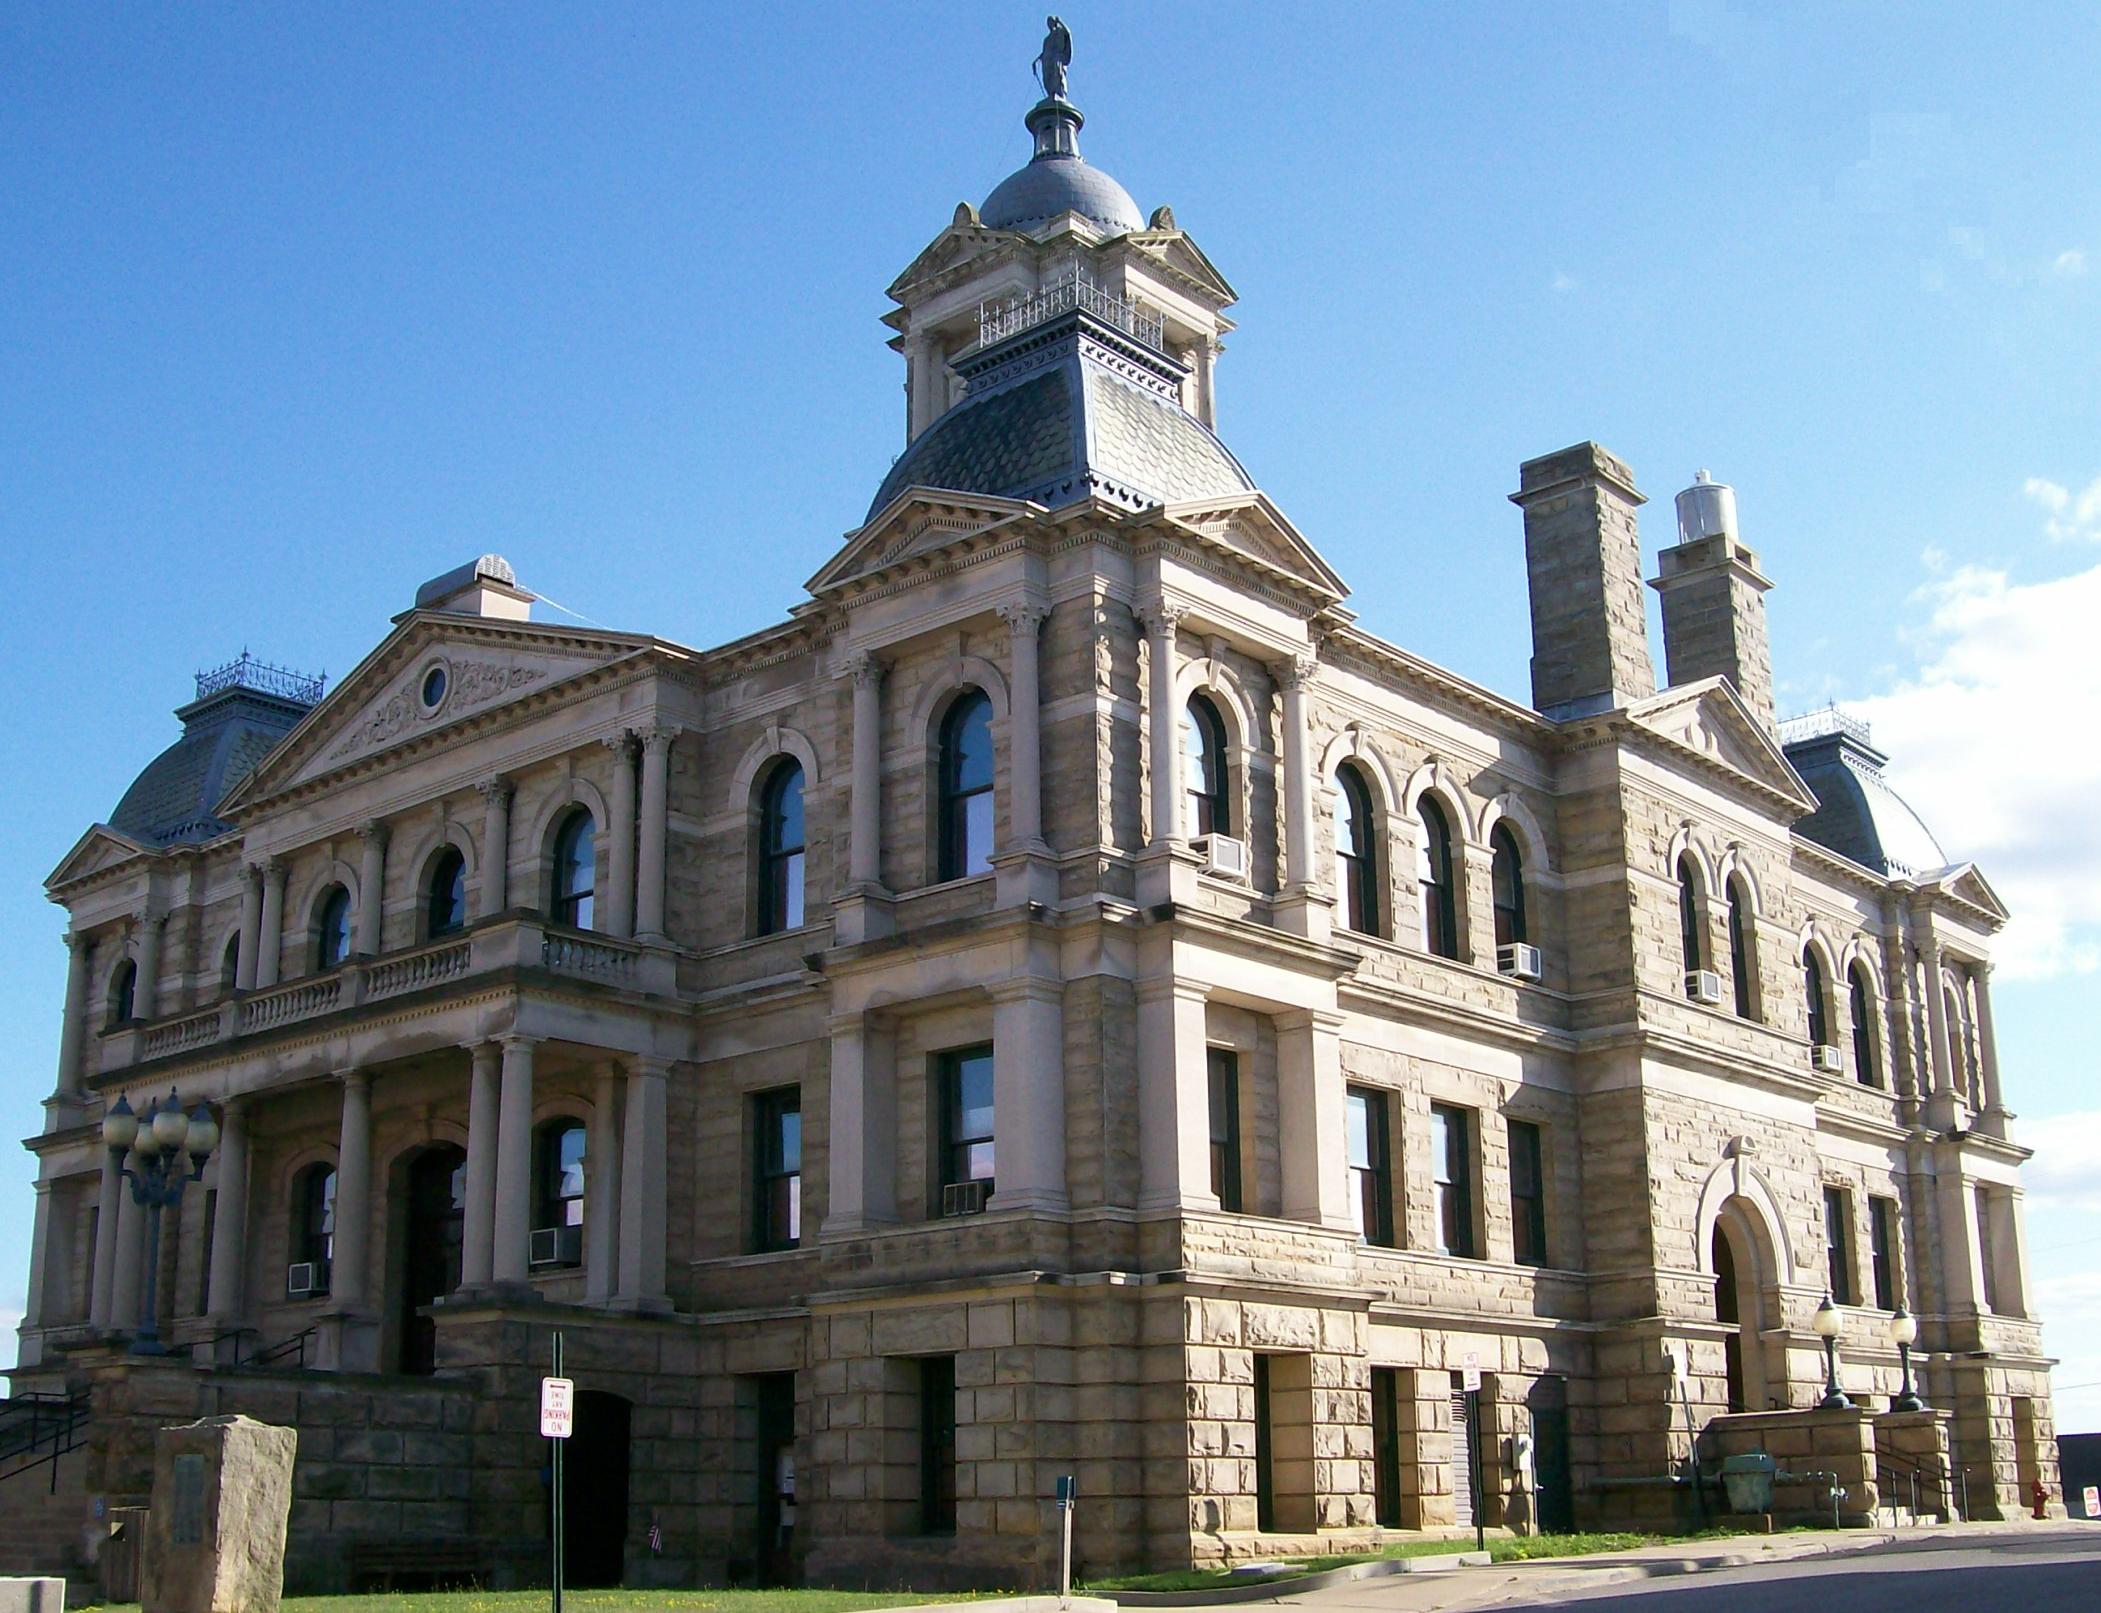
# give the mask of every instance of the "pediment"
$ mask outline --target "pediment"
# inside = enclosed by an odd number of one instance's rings
[[[1338,601],[1349,593],[1347,585],[1270,500],[1258,491],[1232,497],[1167,505],[1136,518],[1137,525],[1160,521],[1182,534],[1273,573],[1281,573],[1299,586]]]
[[[2010,912],[1973,863],[1961,863],[1942,871],[1924,883],[1922,888],[1942,893],[1954,900],[1984,912],[2001,924],[2011,917]]]
[[[46,888],[52,890],[90,878],[126,864],[137,858],[154,854],[154,849],[105,825],[96,825],[86,832],[46,880]]]
[[[1178,229],[1148,230],[1126,235],[1123,240],[1132,250],[1151,260],[1176,278],[1202,288],[1222,307],[1237,301],[1237,293],[1192,239]]]
[[[222,804],[222,815],[377,756],[638,653],[652,641],[636,635],[564,629],[422,612],[412,614],[314,710]]]
[[[1041,506],[1025,501],[979,495],[966,496],[921,488],[907,488],[862,528],[850,534],[841,550],[805,586],[815,597],[924,555],[931,555],[962,539],[979,536],[1042,512]]]
[[[1816,810],[1817,801],[1778,745],[1724,678],[1713,678],[1665,692],[1628,710],[1632,722],[1776,793],[1796,801],[1804,814]]]
[[[961,265],[983,257],[988,248],[1012,247],[1017,238],[1010,232],[989,230],[977,223],[961,221],[952,224],[933,239],[892,282],[886,294],[894,300],[902,302],[913,289]]]

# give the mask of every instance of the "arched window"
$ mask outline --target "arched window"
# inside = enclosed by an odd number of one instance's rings
[[[464,929],[467,917],[465,886],[466,867],[464,855],[456,848],[448,845],[441,850],[431,864],[426,884],[427,937],[434,939]]]
[[[317,909],[315,928],[315,967],[319,970],[331,969],[346,961],[350,954],[352,940],[350,896],[344,886],[336,885],[329,890]]]
[[[535,1265],[577,1265],[582,1259],[581,1231],[584,1220],[586,1153],[586,1128],[574,1117],[562,1117],[544,1122],[536,1132],[533,1226],[537,1233],[553,1232],[553,1239],[536,1238],[532,1256]]]
[[[1336,772],[1335,846],[1338,863],[1337,881],[1342,901],[1345,928],[1358,933],[1377,935],[1384,934],[1378,863],[1376,825],[1372,794],[1358,765],[1345,761]]]
[[[1184,782],[1188,805],[1188,832],[1192,837],[1233,834],[1228,787],[1226,729],[1216,706],[1206,694],[1192,695],[1184,712]]]
[[[240,935],[237,931],[229,937],[221,956],[219,976],[219,988],[222,995],[232,992],[236,988],[239,968]]]
[[[1856,1078],[1861,1084],[1880,1087],[1881,1080],[1876,1051],[1876,1039],[1871,1010],[1872,993],[1865,967],[1856,961],[1849,973],[1849,1002],[1852,1025],[1852,1044]]]
[[[1422,839],[1419,873],[1424,949],[1445,958],[1458,958],[1457,911],[1450,824],[1446,814],[1436,800],[1426,793],[1419,800],[1418,813]]]
[[[309,1292],[322,1295],[328,1291],[328,1270],[332,1257],[335,1226],[336,1170],[331,1164],[315,1163],[302,1170],[294,1181],[289,1247],[291,1264],[312,1266]]]
[[[759,934],[770,934],[800,927],[804,921],[805,846],[804,809],[804,772],[798,761],[785,757],[767,774],[760,796],[759,854]]]
[[[1805,947],[1802,957],[1804,986],[1808,1007],[1808,1038],[1813,1048],[1831,1044],[1829,1017],[1822,969],[1815,950]]]
[[[553,841],[552,916],[554,922],[585,930],[593,928],[595,881],[595,822],[589,810],[577,806],[561,820]]]
[[[1740,880],[1732,876],[1727,885],[1727,922],[1736,1010],[1738,1017],[1754,1018],[1754,982],[1750,945],[1750,919],[1748,899]]]
[[[1498,823],[1491,833],[1491,882],[1496,944],[1500,947],[1528,940],[1522,856],[1515,836],[1507,825]]]
[[[994,838],[994,757],[991,728],[992,706],[984,692],[971,689],[954,701],[941,726],[939,750],[939,850],[937,879],[952,880],[988,871]]]
[[[107,995],[107,1022],[112,1028],[123,1024],[134,1018],[137,977],[136,965],[128,958],[117,964],[110,977]]]
[[[1678,863],[1678,883],[1681,950],[1684,971],[1690,974],[1703,968],[1706,951],[1700,914],[1697,876],[1691,855],[1682,853]]]
[[[1963,1000],[1952,981],[1943,981],[1943,1006],[1953,1068],[1951,1077],[1957,1094],[1968,1100],[1970,1093],[1971,1060],[1970,1055],[1970,1028]]]

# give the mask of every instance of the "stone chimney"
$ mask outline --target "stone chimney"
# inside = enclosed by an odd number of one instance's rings
[[[1645,499],[1634,487],[1629,467],[1595,443],[1587,442],[1524,463],[1520,469],[1520,490],[1509,497],[1523,509],[1534,654],[1531,661],[1533,704],[1547,718],[1569,719],[1617,708],[1654,694],[1656,687],[1647,643],[1637,511]]]
[[[488,554],[425,583],[417,591],[414,608],[503,620],[529,621],[535,596],[519,587],[512,566],[499,555]]]
[[[1660,593],[1668,681],[1674,686],[1720,675],[1728,680],[1770,734],[1776,726],[1769,642],[1763,597],[1772,584],[1758,571],[1758,557],[1738,537],[1734,493],[1727,485],[1714,482],[1703,469],[1692,486],[1677,496],[1679,543],[1661,552],[1659,574],[1650,584]]]

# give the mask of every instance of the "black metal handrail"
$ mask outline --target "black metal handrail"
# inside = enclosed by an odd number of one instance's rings
[[[316,1336],[318,1329],[312,1325],[265,1350],[260,1350],[250,1355],[244,1360],[237,1360],[236,1364],[254,1366],[275,1364],[296,1352],[298,1367],[305,1368],[308,1342]]]
[[[59,1395],[37,1392],[13,1397],[0,1404],[0,1463],[17,1463],[0,1471],[0,1483],[48,1465],[51,1491],[56,1492],[59,1459],[80,1445],[89,1413],[89,1396],[84,1392]]]
[[[1923,1455],[1908,1456],[1878,1445],[1875,1452],[1878,1490],[1894,1515],[1896,1504],[1894,1479],[1908,1482],[1911,1500],[1910,1511],[1914,1519],[1920,1515],[1920,1493],[1922,1481],[1939,1503],[1941,1497],[1951,1510],[1955,1504],[1954,1469],[1936,1457]],[[1938,1503],[1931,1510],[1940,1511]]]

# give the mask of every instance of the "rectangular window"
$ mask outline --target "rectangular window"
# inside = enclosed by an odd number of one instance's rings
[[[1472,1156],[1470,1112],[1447,1104],[1431,1106],[1433,1193],[1439,1252],[1465,1258],[1477,1258],[1472,1205]]]
[[[1827,1272],[1829,1293],[1837,1304],[1854,1304],[1859,1300],[1853,1282],[1849,1195],[1841,1188],[1827,1186],[1824,1190],[1825,1225],[1827,1244]]]
[[[1983,1304],[1986,1311],[1996,1314],[2001,1310],[1998,1277],[1994,1255],[1994,1213],[1990,1192],[1980,1185],[1975,1190],[1975,1209],[1980,1262],[1983,1285]]]
[[[1888,1197],[1870,1196],[1871,1263],[1875,1306],[1884,1311],[1893,1311],[1898,1304],[1895,1253],[1898,1246],[1897,1201]]]
[[[762,1252],[795,1248],[800,1242],[801,1196],[801,1125],[799,1088],[787,1088],[756,1095],[752,1101],[754,1117],[753,1233],[755,1250]]]
[[[1232,1050],[1212,1048],[1208,1054],[1210,1173],[1212,1190],[1224,1210],[1237,1213],[1243,1209],[1239,1107],[1239,1075],[1237,1055]]]
[[[1401,1527],[1401,1456],[1399,1422],[1399,1370],[1374,1367],[1370,1372],[1374,1457],[1375,1520],[1380,1527],[1395,1528]]]
[[[1519,1263],[1535,1266],[1547,1265],[1545,1200],[1542,1134],[1539,1125],[1514,1119],[1508,1121],[1510,1195],[1514,1259]]]
[[[1346,1093],[1346,1144],[1353,1187],[1353,1206],[1360,1238],[1368,1245],[1394,1247],[1388,1104],[1383,1092],[1351,1086]]]
[[[955,1357],[946,1355],[921,1358],[919,1363],[920,1435],[920,1533],[927,1535],[954,1535],[956,1528],[957,1473],[955,1427]]]
[[[943,1186],[983,1181],[989,1195],[995,1175],[993,1050],[989,1045],[942,1053],[937,1064],[940,1113],[941,1182]]]
[[[1268,1531],[1275,1530],[1274,1446],[1272,1420],[1271,1362],[1267,1356],[1258,1354],[1253,1357],[1255,1472],[1258,1529]]]

